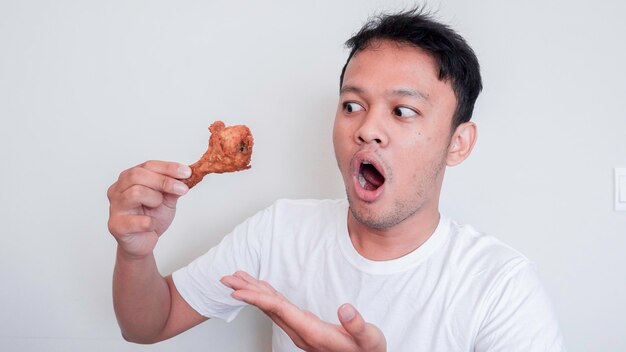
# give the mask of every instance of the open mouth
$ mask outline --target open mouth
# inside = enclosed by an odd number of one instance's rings
[[[385,178],[381,172],[377,169],[375,165],[367,161],[361,161],[358,172],[358,181],[361,187],[366,190],[371,191],[375,191],[381,187],[385,183]]]

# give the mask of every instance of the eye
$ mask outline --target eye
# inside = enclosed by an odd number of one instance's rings
[[[397,107],[393,109],[393,114],[399,117],[406,118],[417,116],[418,114],[416,111],[410,108],[404,107]]]
[[[361,111],[364,110],[363,106],[360,105],[360,104],[353,102],[344,102],[343,104],[343,108],[344,112],[348,113],[352,113],[357,111]]]

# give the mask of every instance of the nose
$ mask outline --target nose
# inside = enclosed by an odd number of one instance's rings
[[[384,119],[374,111],[370,111],[366,116],[364,116],[354,136],[356,143],[360,145],[363,144],[376,143],[379,147],[383,147],[387,145],[388,139],[384,124]]]

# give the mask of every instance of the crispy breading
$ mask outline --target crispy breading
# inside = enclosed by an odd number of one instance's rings
[[[190,165],[192,170],[192,174],[189,178],[182,180],[190,189],[201,181],[206,174],[213,173],[222,173],[239,171],[249,169],[251,159],[253,144],[253,137],[248,127],[244,125],[237,125],[226,127],[222,121],[216,121],[210,125],[209,130],[211,134],[207,151],[204,154],[198,161]]]

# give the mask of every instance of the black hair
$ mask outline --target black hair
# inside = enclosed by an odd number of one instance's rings
[[[475,102],[482,88],[482,82],[478,60],[474,52],[464,39],[457,33],[446,25],[434,20],[431,14],[425,12],[423,8],[417,7],[410,10],[393,14],[380,14],[370,18],[360,31],[348,40],[345,44],[351,51],[341,73],[340,80],[340,88],[343,83],[344,76],[347,65],[355,54],[377,40],[390,40],[401,44],[405,44],[420,48],[433,56],[439,67],[439,80],[450,80],[454,92],[457,100],[457,104],[452,121],[453,131],[458,125],[471,119]]]

